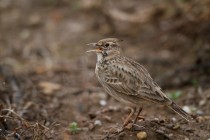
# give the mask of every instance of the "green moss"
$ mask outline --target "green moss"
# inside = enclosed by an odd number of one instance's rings
[[[173,100],[175,100],[179,98],[180,97],[181,97],[182,92],[180,91],[176,91],[168,93],[167,92],[168,97]]]

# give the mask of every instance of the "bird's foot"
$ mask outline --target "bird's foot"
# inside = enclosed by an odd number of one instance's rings
[[[138,116],[138,120],[140,120],[145,121],[145,117],[143,116]]]
[[[129,123],[125,126],[123,126],[119,129],[113,128],[111,128],[108,132],[102,139],[103,140],[107,140],[116,139],[118,137],[122,136],[125,131],[140,131],[145,129],[145,127],[139,125],[134,123]]]
[[[143,128],[136,123],[138,121],[143,121],[146,119],[142,116],[138,116],[134,119],[136,120],[133,120],[133,121],[129,123],[128,121],[128,123],[123,125],[123,127],[129,130],[132,130],[130,129],[134,130],[138,130],[139,128]]]
[[[121,135],[124,131],[125,129],[125,127],[123,127],[119,129],[113,128],[111,128],[108,132],[102,139],[103,140],[109,140],[116,137],[117,136]]]
[[[118,137],[124,133],[126,131],[132,130],[133,131],[137,131],[145,129],[144,127],[137,124],[136,125],[136,120],[135,120],[131,122],[127,121],[129,122],[123,124],[123,125],[120,129],[116,128],[111,128],[105,136],[105,137],[102,138],[102,140],[109,140],[113,138],[116,138],[118,135]],[[142,116],[138,116],[138,120],[143,120],[144,122],[145,118]]]
[[[132,122],[133,123],[130,123],[122,129],[126,130],[137,131],[139,131],[144,129],[144,127]]]

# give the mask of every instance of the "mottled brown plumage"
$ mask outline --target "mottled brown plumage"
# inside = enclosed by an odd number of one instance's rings
[[[131,59],[121,55],[121,48],[119,43],[121,40],[114,38],[109,38],[100,40],[96,43],[92,43],[88,44],[96,48],[87,52],[96,52],[97,56],[97,60],[95,72],[98,79],[101,84],[107,93],[109,94],[117,100],[129,106],[136,108],[142,107],[146,102],[151,102],[166,105],[188,121],[193,118],[183,110],[176,104],[166,96],[158,85],[153,80],[148,72],[143,66]]]

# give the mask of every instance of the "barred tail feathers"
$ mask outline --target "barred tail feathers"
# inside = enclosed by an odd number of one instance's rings
[[[191,115],[186,112],[175,103],[174,102],[170,102],[172,103],[168,106],[170,108],[182,117],[188,121],[190,121],[194,119]]]

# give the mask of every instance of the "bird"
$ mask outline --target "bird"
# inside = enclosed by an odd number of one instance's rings
[[[97,43],[92,43],[86,44],[95,48],[88,51],[86,53],[94,52],[97,56],[97,60],[95,70],[96,77],[107,93],[117,100],[132,108],[130,113],[123,123],[123,126],[126,126],[129,122],[131,118],[137,110],[137,115],[134,121],[135,124],[138,117],[143,108],[144,104],[149,103],[164,105],[168,107],[178,114],[186,120],[189,121],[193,120],[193,116],[192,116],[186,112],[173,101],[169,98],[164,93],[158,84],[154,81],[149,73],[145,67],[132,59],[124,56],[121,51],[122,49],[120,43],[123,40],[115,38],[100,39]]]

